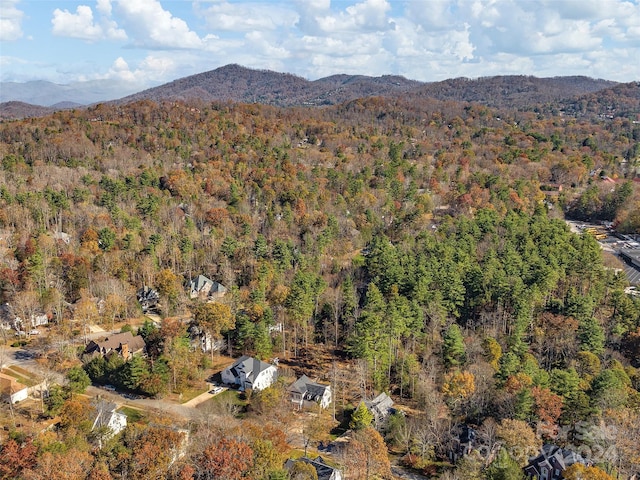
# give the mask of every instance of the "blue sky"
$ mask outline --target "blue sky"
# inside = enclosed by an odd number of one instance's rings
[[[199,0],[195,1],[111,0],[58,1],[0,0],[0,80],[21,82],[41,79],[63,84],[84,81],[122,85],[123,91],[135,91],[231,63],[297,74],[310,80],[337,73],[376,75],[395,74],[422,81],[435,81],[455,77],[475,77],[505,74],[521,74],[541,76],[582,75],[619,81],[640,80],[640,0],[272,0]]]

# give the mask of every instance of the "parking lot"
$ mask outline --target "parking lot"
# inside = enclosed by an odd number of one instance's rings
[[[621,260],[623,263],[625,272],[629,281],[630,285],[640,285],[640,270],[639,270],[628,264],[622,259]]]

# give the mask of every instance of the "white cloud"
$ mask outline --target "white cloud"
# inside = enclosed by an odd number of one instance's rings
[[[111,0],[96,0],[96,10],[106,17],[110,17],[111,15],[112,9]]]
[[[72,81],[80,75],[96,81],[130,82],[143,88],[230,63],[294,73],[311,79],[338,73],[377,75],[396,74],[419,80],[434,80],[462,76],[473,77],[502,74],[526,74],[546,76],[579,74],[619,80],[640,79],[640,0],[409,0],[196,0],[186,1],[138,0],[78,0],[72,6],[59,0],[52,21],[54,34],[93,42],[106,39],[128,40],[136,55],[125,56],[126,50],[112,54],[113,63],[101,64],[110,43],[100,43],[100,54],[91,46],[75,51],[73,58],[47,58],[37,64],[33,59],[22,65],[2,63],[2,78],[44,77],[44,71],[57,80]],[[22,40],[2,47],[5,56],[32,58],[15,47],[34,48],[26,42],[32,20],[31,6],[55,3],[0,0],[0,38],[7,41],[22,36]],[[180,49],[179,56],[170,51]]]
[[[317,24],[322,31],[326,33],[353,33],[377,31],[382,31],[392,28],[392,21],[388,18],[387,13],[391,8],[389,4],[386,0],[365,0],[362,2],[348,7],[343,11],[336,14],[329,13],[315,18]]]
[[[111,5],[109,0],[98,0],[96,9],[100,14],[98,21],[94,21],[94,16],[91,7],[84,5],[77,6],[75,14],[65,10],[55,9],[53,13],[52,23],[53,27],[53,34],[58,36],[76,38],[91,42],[105,39],[112,40],[123,40],[127,38],[125,31],[117,27],[116,22],[110,19]]]
[[[16,7],[20,0],[0,0],[0,41],[14,41],[20,39],[23,35],[21,24],[24,13]]]
[[[122,16],[123,22],[129,34],[134,40],[134,46],[158,49],[197,49],[202,48],[206,45],[197,34],[191,30],[185,21],[172,15],[169,11],[164,9],[158,0],[124,0],[117,3],[116,10]]]
[[[156,84],[168,81],[176,71],[176,62],[168,56],[150,55],[139,62],[135,68],[131,68],[128,62],[122,57],[116,58],[106,72],[96,73],[83,73],[78,78],[79,81],[115,81],[130,85],[130,88],[145,88],[152,84]]]
[[[226,1],[215,2],[207,8],[201,8],[199,3],[195,4],[196,11],[204,16],[209,27],[216,30],[239,32],[274,30],[281,27],[293,27],[299,18],[298,14],[289,8],[275,4],[267,4],[258,2],[230,3]]]

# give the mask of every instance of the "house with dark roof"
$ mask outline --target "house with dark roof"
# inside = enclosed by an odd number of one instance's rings
[[[190,296],[191,299],[199,298],[205,300],[216,300],[223,297],[226,294],[227,290],[223,285],[210,279],[203,275],[198,275],[197,277],[189,282]]]
[[[374,416],[374,425],[376,429],[382,429],[386,424],[388,417],[396,412],[396,408],[393,408],[394,402],[387,394],[383,392],[373,399],[369,401],[364,401],[367,408]]]
[[[317,458],[311,459],[307,457],[302,457],[296,460],[289,459],[285,464],[285,470],[290,471],[297,462],[303,462],[313,466],[315,469],[317,474],[318,480],[342,480],[342,474],[340,470],[327,464],[322,457],[318,456]]]
[[[577,453],[551,444],[545,444],[542,448],[541,453],[537,456],[530,459],[528,464],[524,469],[525,474],[530,478],[538,480],[559,480],[563,478],[562,473],[565,469],[576,463],[588,465],[587,461],[583,457]]]
[[[448,454],[450,461],[454,463],[465,456],[470,454],[474,450],[480,448],[477,431],[469,425],[464,424],[457,427],[454,435],[452,447]]]
[[[84,355],[91,357],[99,355],[105,356],[113,352],[123,357],[124,360],[129,360],[132,356],[143,353],[146,346],[144,339],[139,335],[134,336],[130,331],[110,335],[102,340],[93,340],[85,347]]]
[[[319,405],[323,409],[329,407],[332,397],[330,385],[323,385],[312,381],[305,375],[303,375],[287,388],[290,396],[291,402],[299,409],[306,407],[311,407]]]
[[[238,386],[239,390],[243,391],[249,389],[257,390],[258,391],[266,388],[273,384],[277,378],[277,368],[273,365],[245,355],[237,359],[232,365],[221,372],[222,381],[226,384]]]

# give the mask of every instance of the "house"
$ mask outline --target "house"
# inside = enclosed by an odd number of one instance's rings
[[[138,290],[136,294],[136,297],[141,306],[143,313],[154,312],[156,311],[159,301],[159,296],[158,292],[154,289],[146,286],[144,286]]]
[[[369,411],[373,414],[375,427],[379,430],[384,428],[387,420],[390,415],[396,413],[396,409],[393,406],[394,402],[384,391],[372,400],[364,402]]]
[[[111,352],[115,352],[124,358],[124,360],[128,360],[134,355],[141,354],[144,350],[146,346],[144,339],[140,335],[134,336],[131,332],[127,331],[122,333],[114,334],[101,340],[92,340],[85,349],[84,354],[90,356],[102,355],[105,356]]]
[[[25,323],[21,317],[17,316],[14,318],[13,323],[14,329],[18,331],[35,329],[40,326],[47,325],[49,320],[46,314],[33,314],[30,316],[30,320],[29,324],[25,325]]]
[[[115,403],[107,401],[99,397],[94,401],[95,411],[92,420],[92,431],[93,431],[102,427],[106,427],[111,431],[106,438],[108,438],[117,434],[126,428],[127,424],[127,416],[124,414],[117,411],[117,406]]]
[[[47,315],[45,314],[42,314],[38,315],[32,315],[31,318],[31,328],[35,328],[39,326],[47,325],[49,320]]]
[[[581,463],[587,466],[587,461],[581,456],[573,451],[561,448],[551,444],[545,444],[542,448],[542,452],[536,457],[530,459],[528,464],[524,469],[525,474],[530,478],[541,480],[559,480],[563,478],[562,473],[565,469],[576,463]]]
[[[458,425],[454,431],[454,434],[451,448],[448,453],[449,460],[453,463],[470,454],[473,450],[480,451],[484,454],[485,452],[492,459],[495,454],[495,451],[489,451],[479,438],[478,433],[474,428],[466,424]]]
[[[17,403],[28,398],[28,387],[20,383],[12,377],[4,373],[0,372],[0,398],[4,401],[13,404]]]
[[[290,395],[291,402],[299,409],[303,407],[309,407],[319,405],[322,409],[326,408],[330,405],[332,396],[330,386],[316,383],[311,381],[306,375],[303,375],[288,387],[288,391]]]
[[[275,366],[254,358],[247,356],[242,356],[235,361],[233,365],[225,369],[221,373],[222,381],[226,384],[237,385],[241,391],[251,389],[259,391],[268,387],[277,379],[277,369]]]
[[[188,327],[187,331],[190,337],[190,345],[193,350],[200,348],[202,352],[219,351],[226,348],[226,341],[223,339],[214,339],[197,324],[192,322]]]
[[[285,470],[290,471],[297,462],[303,462],[312,465],[316,471],[318,480],[342,480],[342,473],[337,469],[327,464],[322,457],[319,456],[313,460],[307,457],[302,457],[296,460],[289,459],[285,464]]]
[[[68,245],[70,243],[71,239],[70,235],[64,232],[60,231],[57,231],[52,234],[53,239],[57,241]]]
[[[223,285],[210,279],[203,275],[198,275],[197,277],[189,282],[190,296],[191,299],[199,298],[205,300],[216,300],[223,297],[226,294],[227,290]]]

